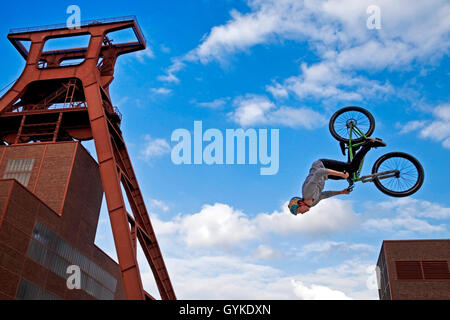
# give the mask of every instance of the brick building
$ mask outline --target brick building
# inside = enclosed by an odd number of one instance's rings
[[[62,142],[58,143],[41,143],[0,146],[0,299],[125,299],[119,265],[94,244],[95,237],[103,193],[98,164],[79,142]],[[81,289],[68,289],[66,283],[68,265],[78,265],[81,270]]]
[[[409,240],[383,241],[377,265],[379,269],[379,296],[381,300],[401,300],[418,299],[425,300],[450,299],[450,274],[449,270],[450,254],[450,239],[443,239],[441,240]]]

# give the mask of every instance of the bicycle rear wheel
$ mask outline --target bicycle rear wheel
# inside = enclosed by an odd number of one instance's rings
[[[418,160],[411,155],[401,152],[393,152],[381,156],[374,164],[372,170],[372,174],[385,172],[387,171],[396,170],[397,172],[396,176],[382,179],[374,178],[373,182],[380,191],[392,197],[405,197],[411,195],[419,190],[423,183],[424,179],[424,171],[422,166]]]
[[[355,106],[349,106],[341,109],[334,113],[330,120],[329,124],[329,128],[330,132],[334,138],[338,140],[348,144],[350,137],[350,124],[353,124],[353,126],[357,126],[360,131],[368,138],[374,131],[375,127],[375,120],[371,113],[367,110],[363,108]],[[358,135],[354,131],[352,134],[352,142],[356,143],[364,141],[364,136]]]

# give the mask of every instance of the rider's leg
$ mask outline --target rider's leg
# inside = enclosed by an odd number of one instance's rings
[[[358,170],[361,163],[364,158],[369,150],[374,147],[383,147],[387,145],[381,140],[380,139],[368,138],[362,145],[360,150],[356,153],[353,159],[349,165],[348,172],[352,173],[357,171]]]
[[[348,171],[350,167],[350,164],[346,162],[343,162],[330,159],[320,159],[320,160],[323,164],[325,168],[341,172]],[[339,180],[343,179],[343,178],[335,176],[331,176],[331,175],[327,178],[334,180]]]
[[[329,159],[319,159],[323,164],[325,168],[334,170],[342,172],[346,172],[353,173],[357,171],[362,161],[370,149],[374,147],[386,146],[386,144],[380,140],[371,138],[369,138],[357,149],[358,151],[351,162],[345,162]],[[333,176],[329,176],[329,179],[337,180],[344,179],[342,178]]]
[[[348,168],[348,172],[353,173],[357,171],[358,170],[361,163],[365,156],[372,147],[371,144],[366,142],[366,143],[363,144],[361,149],[357,152],[353,158],[353,159],[349,164]]]

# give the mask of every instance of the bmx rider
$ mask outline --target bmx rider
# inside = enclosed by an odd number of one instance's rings
[[[348,194],[352,191],[352,187],[350,187],[340,191],[323,191],[325,184],[325,180],[330,179],[336,180],[347,179],[352,186],[352,181],[349,179],[350,175],[358,170],[361,163],[368,151],[372,148],[381,147],[385,147],[387,144],[380,139],[369,137],[362,145],[360,150],[355,155],[351,162],[344,162],[328,159],[321,159],[314,162],[311,167],[309,173],[304,182],[302,188],[302,197],[294,197],[290,200],[288,205],[290,212],[294,215],[303,214],[309,211],[311,207],[315,206],[319,202],[324,199],[341,194]]]

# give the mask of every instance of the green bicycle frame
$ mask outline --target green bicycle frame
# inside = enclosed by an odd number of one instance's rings
[[[348,146],[349,158],[350,162],[353,161],[354,156],[353,152],[353,148],[355,148],[361,146],[364,142],[357,143],[353,144],[352,141],[352,136],[354,132],[365,139],[367,139],[367,138],[363,132],[355,125],[352,122],[348,125],[350,126],[349,141]],[[351,178],[353,182],[359,181],[359,175],[362,169],[363,163],[364,163],[364,159],[363,159],[360,164],[359,168],[357,172],[353,173]]]

